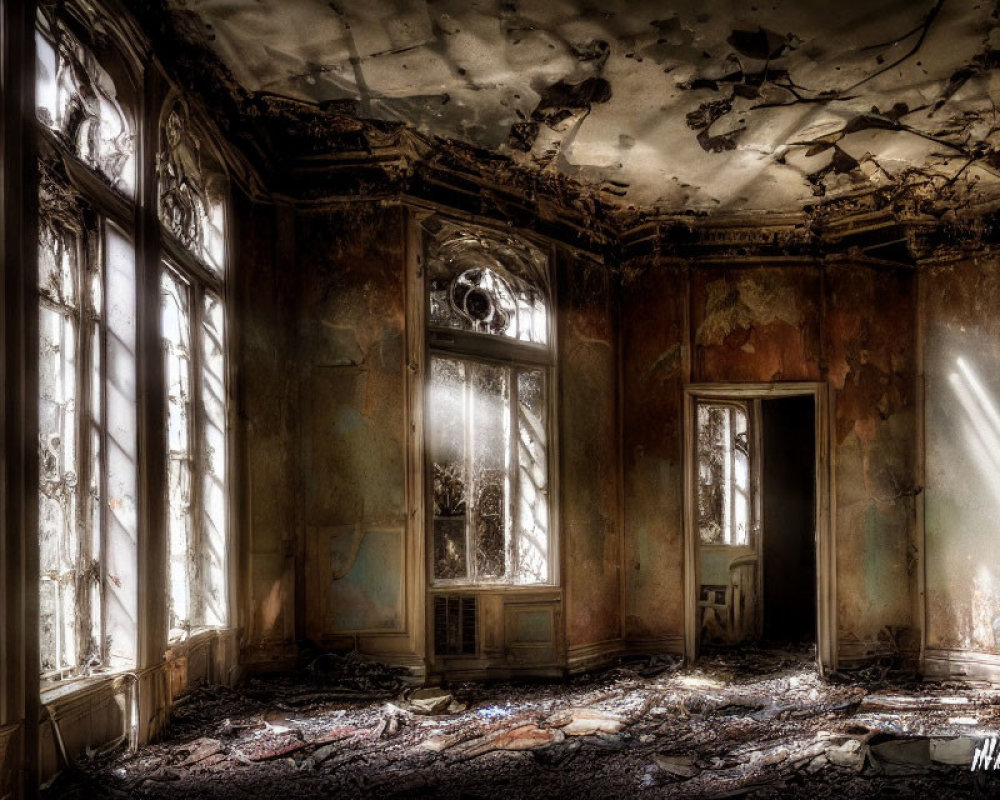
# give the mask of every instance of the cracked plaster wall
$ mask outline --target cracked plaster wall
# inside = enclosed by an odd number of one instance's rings
[[[924,309],[926,484],[925,495],[927,647],[1000,653],[1000,554],[997,547],[1000,504],[996,478],[1000,472],[1000,418],[997,411],[1000,394],[1000,327],[995,310],[1000,298],[997,253],[991,252],[975,257],[965,257],[931,267],[921,274],[921,299]]]

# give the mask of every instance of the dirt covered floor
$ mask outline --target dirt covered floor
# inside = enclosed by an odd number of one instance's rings
[[[882,668],[818,679],[808,651],[747,649],[707,654],[695,667],[683,667],[669,658],[644,659],[558,684],[465,684],[413,691],[395,671],[348,656],[320,655],[294,676],[251,678],[236,690],[207,686],[181,699],[165,740],[137,751],[95,754],[62,773],[46,791],[46,798],[178,798],[448,797],[452,798],[657,797],[748,797],[995,796],[1000,793],[1000,771],[970,771],[975,749],[1000,727],[1000,690],[980,686],[921,683]]]

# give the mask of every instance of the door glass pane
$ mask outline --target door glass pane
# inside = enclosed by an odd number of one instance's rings
[[[698,521],[699,537],[702,544],[746,545],[750,543],[751,517],[750,486],[750,459],[748,439],[748,421],[746,409],[742,405],[699,403],[697,407],[697,427]]]

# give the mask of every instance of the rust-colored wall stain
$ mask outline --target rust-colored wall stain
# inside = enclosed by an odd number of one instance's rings
[[[622,293],[623,402],[624,406],[623,455],[625,515],[626,638],[633,640],[683,635],[682,522],[682,389],[684,380],[682,350],[686,343],[685,310],[687,271],[684,267],[652,264],[632,265],[636,276],[625,282]]]
[[[620,637],[620,543],[618,527],[618,431],[616,401],[616,346],[614,334],[614,288],[607,270],[565,254],[558,259],[560,481],[561,485],[561,533],[565,567],[564,582],[567,594],[567,639],[569,646],[599,642]]]
[[[887,628],[898,638],[913,625],[911,599],[915,586],[912,552],[914,509],[916,412],[915,407],[915,275],[908,271],[881,271],[849,264],[827,266],[825,325],[829,380],[835,417],[832,433],[836,467],[833,487],[837,511],[836,535],[839,637],[871,643]]]
[[[639,638],[678,634],[682,627],[682,513],[683,469],[680,426],[684,376],[680,374],[682,346],[688,335],[693,340],[693,382],[829,381],[835,415],[831,428],[836,467],[831,486],[837,510],[838,636],[867,644],[886,637],[898,643],[912,626],[914,491],[915,280],[912,271],[877,271],[863,264],[691,269],[691,333],[683,330],[685,269],[637,269],[637,276],[623,288],[624,460],[628,636]]]
[[[765,381],[817,380],[819,376],[820,346],[819,312],[820,278],[818,269],[806,267],[763,267],[719,270],[706,268],[695,271],[692,289],[692,315],[695,351],[695,380],[707,382],[720,381]]]

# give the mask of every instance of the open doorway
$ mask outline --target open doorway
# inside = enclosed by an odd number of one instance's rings
[[[827,522],[820,511],[825,490],[825,423],[820,409],[822,385],[794,384],[789,385],[689,387],[686,409],[687,419],[686,589],[687,593],[686,647],[693,658],[703,645],[739,646],[750,643],[816,645],[820,668],[832,666],[832,604],[828,602],[831,569]]]
[[[815,469],[814,398],[809,395],[761,400],[762,454],[761,463],[762,637],[765,641],[797,644],[814,643],[816,639],[816,602],[817,586],[815,532]]]

